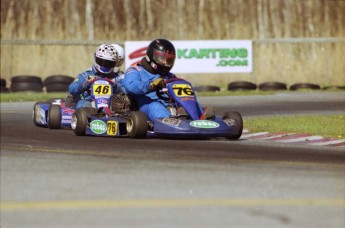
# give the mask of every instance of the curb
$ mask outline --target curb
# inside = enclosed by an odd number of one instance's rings
[[[305,145],[322,146],[345,147],[345,139],[343,138],[326,138],[321,136],[317,136],[306,134],[289,133],[279,132],[272,133],[266,132],[257,132],[253,133],[248,131],[249,130],[244,129],[242,134],[241,139],[250,139],[269,140],[286,143],[293,143]]]

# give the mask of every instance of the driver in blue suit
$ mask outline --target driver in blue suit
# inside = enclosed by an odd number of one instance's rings
[[[146,114],[150,121],[153,121],[159,118],[170,117],[171,115],[167,108],[168,103],[157,96],[155,91],[165,87],[165,80],[177,77],[172,73],[170,71],[174,65],[176,57],[176,53],[174,45],[169,41],[165,39],[154,39],[149,45],[145,57],[138,63],[128,68],[125,73],[125,77],[123,81],[123,86],[128,94],[132,95],[136,101],[140,110]]]
[[[109,79],[115,83],[114,88],[114,93],[125,93],[125,90],[122,86],[122,82],[124,78],[124,73],[120,71],[120,67],[124,61],[124,49],[120,45],[116,44],[101,44],[96,50],[94,56],[94,63],[91,68],[79,74],[77,78],[70,84],[68,90],[69,92],[77,102],[76,108],[87,107],[91,107],[91,103],[92,99],[88,91],[87,91],[93,79],[101,78],[105,78]]]

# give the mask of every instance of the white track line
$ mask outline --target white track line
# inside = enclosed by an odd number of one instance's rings
[[[259,138],[262,139],[266,140],[273,139],[274,139],[282,137],[294,135],[294,133],[286,133],[284,134],[272,135],[267,137]]]
[[[311,143],[311,145],[317,145],[321,146],[326,145],[336,144],[340,143],[345,142],[345,139],[341,139],[339,140],[327,141],[325,142]]]
[[[264,135],[270,133],[268,132],[256,132],[258,133],[245,134],[240,137],[243,138],[248,138],[256,136]]]
[[[323,139],[323,137],[321,136],[309,136],[305,137],[301,137],[289,139],[276,140],[274,141],[283,142],[296,142],[307,141],[316,140]]]

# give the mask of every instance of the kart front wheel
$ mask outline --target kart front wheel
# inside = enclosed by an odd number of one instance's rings
[[[58,105],[51,104],[48,110],[48,114],[47,119],[48,128],[53,129],[60,129],[61,127],[61,117],[62,119],[61,112],[61,107],[62,106]]]
[[[133,138],[145,138],[147,133],[148,128],[148,124],[147,121],[148,121],[147,117],[143,112],[137,111],[132,111],[134,112],[130,112],[127,118],[126,125],[127,133],[128,137]]]
[[[243,128],[243,120],[241,114],[237,112],[225,112],[223,116],[223,121],[227,123],[231,128],[232,129],[228,136],[225,138],[232,140],[236,140],[240,138],[242,134]]]
[[[72,116],[71,123],[71,127],[73,131],[77,136],[81,136],[85,135],[87,124],[88,126],[88,115],[96,114],[97,112],[94,108],[88,107],[84,107],[76,110]]]

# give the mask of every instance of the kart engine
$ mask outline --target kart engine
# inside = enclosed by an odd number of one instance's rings
[[[116,94],[112,96],[111,101],[111,110],[116,114],[120,114],[120,115],[124,114],[128,114],[131,110],[135,110],[135,101],[128,95],[124,93],[119,93],[121,94]]]

